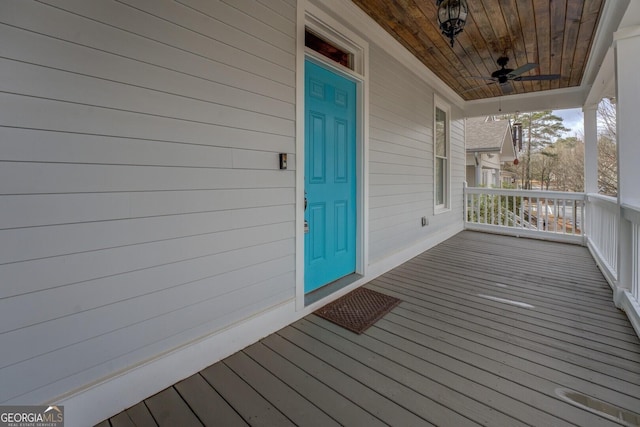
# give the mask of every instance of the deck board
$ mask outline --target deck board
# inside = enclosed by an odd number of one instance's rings
[[[443,330],[416,322],[399,315],[382,320],[377,327],[381,330],[373,330],[371,336],[380,337],[400,336],[406,340],[419,343],[426,341],[430,343],[430,348],[443,354],[452,355],[457,359],[505,377],[534,389],[537,384],[551,382],[555,384],[562,384],[576,390],[589,390],[589,394],[603,400],[613,399],[619,406],[633,409],[633,405],[637,404],[637,399],[628,399],[634,392],[633,388],[624,389],[625,384],[619,381],[611,381],[608,376],[595,375],[587,371],[580,371],[558,360],[531,352],[531,355],[509,353],[508,345],[482,338],[468,339],[463,335],[457,335],[456,331],[448,329],[447,335],[443,337]]]
[[[130,419],[126,412],[123,412],[119,414],[110,419],[111,427],[135,427],[135,426],[134,422]],[[109,427],[108,425],[104,427]]]
[[[392,382],[373,370],[367,368],[356,361],[350,360],[345,356],[314,339],[298,332],[290,327],[280,331],[277,335],[273,335],[265,339],[265,344],[282,355],[296,361],[308,372],[321,379],[328,385],[350,400],[362,407],[384,423],[392,425],[406,422],[421,423],[421,419],[395,402],[385,397],[384,393],[389,391],[398,392],[404,391],[393,387]]]
[[[249,347],[243,351],[255,360],[259,360],[261,365],[270,372],[285,382],[299,393],[324,411],[330,414],[339,424],[347,426],[357,425],[370,426],[377,426],[384,425],[382,422],[353,402],[299,367],[286,358],[270,349],[264,343],[260,342]]]
[[[186,403],[184,402],[175,388],[171,387],[149,398],[145,401],[154,418],[160,427],[187,426],[202,426],[202,424]]]
[[[432,278],[427,281],[420,280],[416,274],[402,272],[385,275],[386,280],[397,280],[401,283],[415,284],[420,291],[425,292],[432,290],[439,294],[451,296],[456,298],[462,295],[475,297],[479,294],[494,295],[502,298],[518,300],[535,306],[536,310],[531,312],[530,316],[550,321],[558,319],[560,321],[579,319],[581,323],[607,329],[617,333],[621,333],[635,337],[635,334],[631,334],[632,329],[621,328],[616,321],[610,322],[611,318],[606,312],[594,311],[591,307],[580,304],[581,309],[562,301],[558,301],[558,296],[554,295],[553,300],[549,300],[549,296],[545,297],[540,295],[531,296],[531,294],[517,289],[511,285],[481,282],[468,279],[458,285],[455,290],[447,287],[454,279],[443,275],[437,278]],[[487,306],[498,307],[499,311],[516,312],[515,308],[510,310],[502,304],[491,304],[487,301]],[[436,274],[431,271],[426,271],[422,274]]]
[[[238,376],[224,363],[218,363],[209,367],[202,371],[203,376],[229,404],[233,406],[248,424],[252,426],[291,426],[296,425],[292,422]]]
[[[312,314],[110,419],[111,425],[156,425],[191,410],[195,425],[334,425],[365,426],[388,425],[484,425],[497,426],[542,425],[617,426],[614,420],[571,404],[557,396],[557,389],[571,389],[635,413],[640,412],[640,341],[623,313],[613,306],[611,290],[585,247],[465,231],[368,283],[366,287],[400,298],[403,302],[361,335],[356,335]],[[167,412],[162,414],[158,405],[160,397]]]
[[[339,424],[294,390],[264,368],[243,352],[239,352],[225,360],[225,364],[260,394],[266,398],[293,422],[298,425],[303,424],[311,426],[339,426]]]
[[[620,356],[627,356],[631,353],[639,354],[640,346],[634,341],[634,337],[614,331],[605,331],[601,328],[585,322],[578,322],[577,327],[569,327],[565,318],[547,314],[536,302],[520,296],[510,296],[500,292],[465,292],[459,287],[462,292],[445,289],[440,289],[424,282],[417,284],[414,279],[399,278],[398,276],[388,276],[395,279],[395,284],[408,290],[413,290],[424,295],[468,307],[470,312],[484,311],[488,317],[500,317],[507,321],[519,320],[523,328],[533,332],[544,331],[550,336],[559,337],[563,340],[571,342],[587,340],[596,348],[605,349],[609,346],[619,349]],[[530,310],[524,315],[519,307],[510,306],[500,302],[489,300],[480,296],[487,294],[492,297],[502,298],[512,301],[534,305],[535,310]],[[600,331],[600,333],[592,332],[593,330]]]
[[[592,419],[585,417],[584,411],[579,410],[566,403],[545,395],[539,391],[542,387],[540,381],[530,384],[535,387],[523,386],[499,371],[495,373],[489,370],[461,361],[456,351],[456,358],[452,358],[450,354],[438,351],[438,340],[427,344],[423,342],[417,343],[404,339],[405,330],[397,334],[378,334],[374,337],[353,337],[353,340],[365,341],[367,346],[394,360],[402,360],[403,366],[409,366],[417,372],[429,372],[429,378],[435,378],[455,390],[458,402],[454,404],[457,410],[467,414],[472,419],[486,425],[506,425],[510,426],[527,425],[534,419],[544,425],[558,425],[568,422],[584,425]],[[465,399],[474,402],[472,406],[483,406],[487,409],[494,409],[493,414],[475,413],[468,413],[469,408],[465,404]],[[608,421],[599,425],[612,425]],[[440,402],[445,399],[441,395]],[[399,355],[397,349],[401,349]]]
[[[148,408],[147,407],[144,402],[141,402],[126,410],[127,414],[133,423],[138,427],[156,427],[157,424]]]
[[[554,354],[558,357],[577,361],[581,365],[588,365],[590,369],[610,374],[616,367],[622,369],[620,378],[626,378],[630,373],[638,374],[640,367],[637,361],[619,358],[612,355],[594,351],[588,351],[584,347],[571,345],[562,340],[552,339],[547,336],[533,333],[523,329],[519,323],[504,322],[498,317],[491,319],[481,312],[477,315],[469,314],[470,308],[457,306],[453,303],[448,304],[429,301],[419,301],[411,310],[418,313],[423,319],[432,324],[441,323],[442,330],[446,331],[457,326],[467,330],[465,335],[471,338],[478,336],[489,336],[506,342],[510,349],[514,344],[514,351],[519,348],[532,349],[541,354]],[[374,289],[401,298],[409,298],[410,294],[406,292],[401,293],[385,288],[372,287]],[[637,379],[637,374],[630,377]]]
[[[472,425],[470,419],[463,417],[443,404],[415,392],[415,385],[412,389],[411,380],[415,373],[402,369],[401,365],[388,360],[379,360],[374,353],[365,348],[358,348],[351,343],[321,328],[315,328],[305,320],[295,323],[294,328],[287,329],[288,335],[294,339],[297,343],[301,343],[307,351],[311,351],[347,375],[376,391],[395,404],[391,407],[385,400],[387,407],[381,415],[390,425],[416,425],[426,420],[436,425],[442,425],[445,421],[458,425]]]
[[[175,388],[184,400],[192,409],[196,415],[205,426],[217,426],[222,425],[232,427],[248,426],[241,416],[208,384],[200,374],[196,374],[176,384]]]
[[[325,340],[353,357],[359,357],[368,366],[407,386],[428,398],[449,408],[454,408],[462,415],[474,421],[489,425],[505,425],[516,426],[525,424],[500,411],[506,407],[496,409],[481,403],[478,398],[485,394],[492,394],[493,390],[446,370],[441,369],[428,358],[420,358],[413,355],[400,346],[396,347],[392,340],[375,339],[367,335],[355,335],[321,318],[310,316],[308,320],[300,322],[295,326],[316,336],[322,336]],[[445,413],[445,418],[431,420],[439,425],[453,421]],[[428,377],[421,373],[430,372]],[[506,404],[519,402],[503,402]]]

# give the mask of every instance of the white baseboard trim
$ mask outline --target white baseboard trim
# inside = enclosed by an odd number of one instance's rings
[[[84,427],[94,425],[120,412],[187,377],[240,350],[295,321],[295,302],[291,300],[223,330],[182,346],[169,352],[157,356],[134,367],[88,386],[69,395],[54,400],[57,404],[65,406],[65,426],[70,427]]]

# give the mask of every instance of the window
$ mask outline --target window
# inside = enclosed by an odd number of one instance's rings
[[[436,105],[435,110],[434,137],[434,186],[434,196],[435,211],[444,210],[449,208],[449,124],[448,109]]]
[[[334,44],[330,43],[307,29],[305,31],[305,46],[338,63],[350,69],[354,70],[353,59],[353,54],[346,51]]]

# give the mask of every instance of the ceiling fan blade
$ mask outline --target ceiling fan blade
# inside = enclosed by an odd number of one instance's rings
[[[528,76],[520,76],[513,79],[513,80],[518,81],[542,81],[559,79],[561,76],[558,74],[552,74],[554,75],[550,75]]]
[[[539,66],[538,64],[534,63],[528,63],[510,72],[507,76],[509,78],[513,78],[520,75],[525,73]]]
[[[513,88],[511,84],[507,83],[503,84],[500,85],[500,86],[502,90],[503,94],[509,94],[513,92]]]

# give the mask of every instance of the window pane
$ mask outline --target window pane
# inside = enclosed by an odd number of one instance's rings
[[[353,69],[353,55],[328,42],[329,41],[324,40],[308,30],[305,30],[305,46],[310,48],[315,51],[348,68]]]
[[[436,182],[436,205],[444,205],[445,203],[444,194],[445,196],[445,185],[446,163],[445,165],[446,160],[442,158],[436,158],[436,172],[435,176]]]
[[[446,146],[446,113],[442,110],[436,107],[436,122],[435,126],[436,136],[436,156],[447,157]]]

